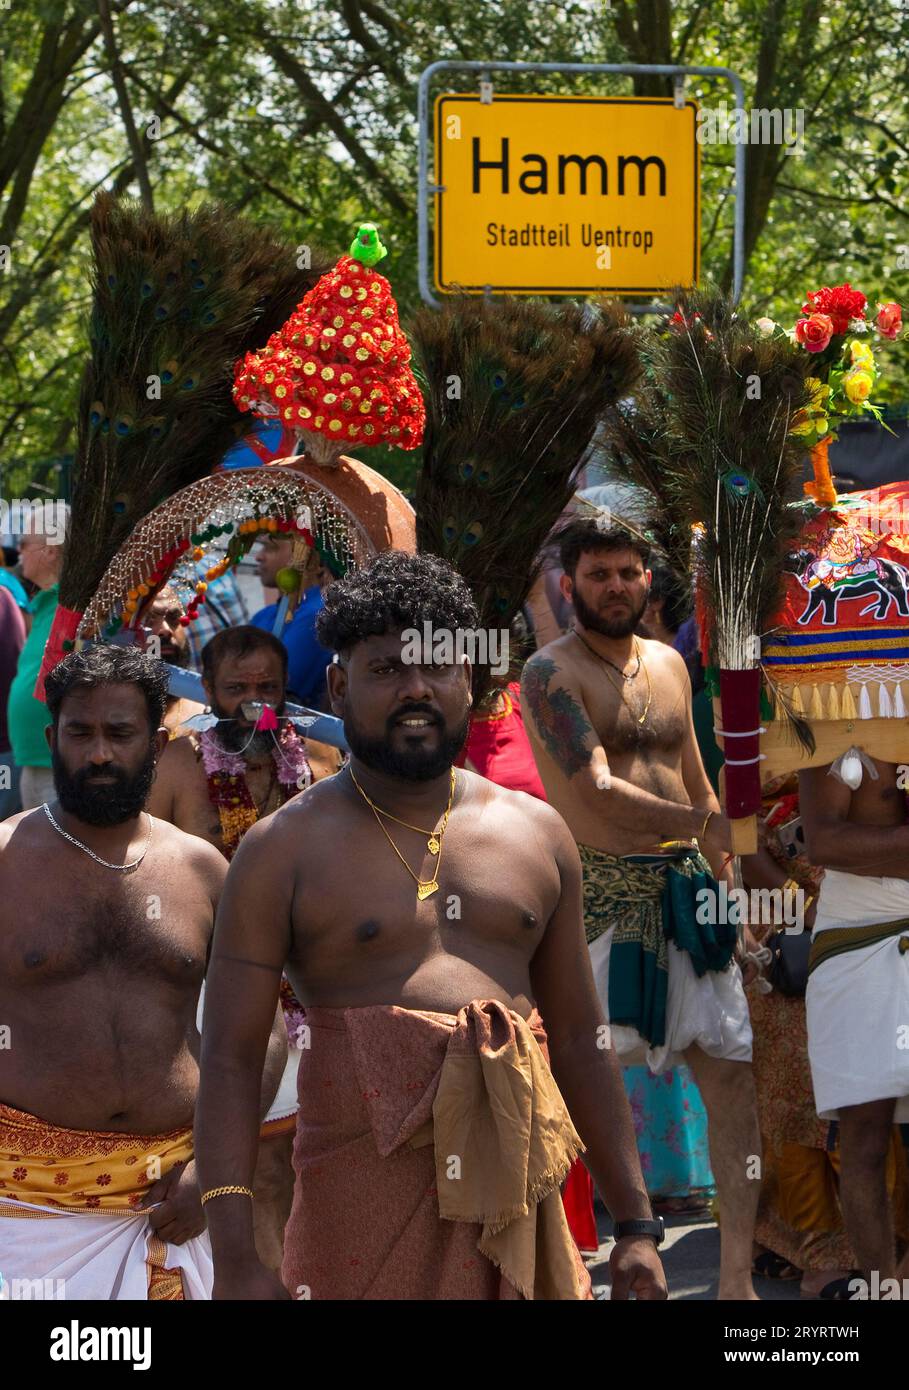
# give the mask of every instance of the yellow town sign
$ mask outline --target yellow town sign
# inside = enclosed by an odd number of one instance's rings
[[[614,293],[650,295],[676,285],[693,286],[699,276],[699,144],[696,138],[696,102],[688,100],[678,109],[671,99],[498,95],[486,104],[475,94],[442,94],[435,104],[435,178],[442,191],[436,194],[435,283],[440,292],[483,291],[536,294]]]

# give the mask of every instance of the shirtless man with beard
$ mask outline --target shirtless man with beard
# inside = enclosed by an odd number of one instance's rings
[[[166,732],[161,727],[168,682],[164,667],[134,649],[94,646],[65,658],[45,680],[56,801],[8,819],[0,828],[0,899],[6,906],[0,940],[0,1015],[9,1029],[9,1047],[0,1050],[0,1265],[8,1277],[41,1278],[54,1269],[70,1299],[207,1298],[211,1288],[211,1262],[194,1170],[192,1132],[198,1076],[196,1009],[226,865],[214,848],[143,811]],[[283,1029],[272,1027],[265,1083],[274,1092],[285,1059]]]
[[[202,654],[202,681],[212,712],[220,721],[211,730],[173,739],[161,755],[148,811],[210,842],[230,860],[245,830],[257,820],[266,817],[309,784],[338,771],[342,760],[338,749],[298,736],[282,715],[286,704],[287,654],[283,644],[270,634],[249,624],[221,631],[204,646]],[[280,722],[274,730],[257,730],[258,716],[248,717],[243,708],[251,704],[269,705]],[[221,769],[234,778],[233,791],[220,785],[218,774]]]
[[[477,627],[477,611],[463,579],[436,557],[387,552],[328,590],[319,622],[320,641],[341,658],[328,672],[332,712],[343,717],[351,764],[249,831],[231,867],[214,950],[210,985],[214,1025],[206,1034],[199,1144],[205,1188],[230,1189],[209,1202],[218,1298],[469,1299],[589,1297],[589,1281],[567,1227],[558,1187],[581,1143],[618,1226],[610,1265],[614,1297],[664,1298],[666,1293],[629,1110],[614,1054],[607,1047],[583,938],[578,855],[560,816],[537,798],[507,790],[452,764],[467,735],[471,673],[466,661],[435,662],[431,649],[415,661],[405,631],[453,632]],[[248,1190],[256,1156],[255,1097],[270,1015],[285,965],[312,1032],[301,1063],[294,1206],[286,1233],[283,1288],[257,1262]],[[225,1001],[241,999],[243,1010],[224,1012]]]
[[[721,1216],[720,1299],[755,1298],[751,1280],[752,1239],[759,1189],[753,1160],[761,1154],[751,1068],[751,1028],[739,967],[732,961],[735,925],[715,920],[706,934],[699,929],[694,886],[712,886],[701,874],[731,877],[724,867],[731,834],[703,768],[692,724],[690,683],[683,660],[669,645],[635,636],[649,595],[648,546],[620,526],[603,531],[593,519],[575,518],[559,530],[563,593],[574,602],[575,628],[536,652],[526,664],[522,681],[522,705],[547,797],[566,820],[579,849],[583,866],[586,935],[601,1005],[611,1025],[611,1039],[626,1065],[646,1061],[656,1073],[682,1060],[690,1065],[707,1108],[711,1162],[717,1183]],[[686,901],[685,920],[662,919],[667,873],[672,875],[674,904]],[[712,885],[713,902],[723,902]]]

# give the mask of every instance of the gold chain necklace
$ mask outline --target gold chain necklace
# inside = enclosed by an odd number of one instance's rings
[[[435,863],[433,877],[429,880],[422,880],[408,863],[396,845],[382,821],[381,816],[385,815],[394,820],[398,819],[375,805],[358,781],[351,766],[347,765],[351,778],[357,790],[370,807],[380,828],[400,861],[417,884],[417,897],[420,902],[439,889],[438,876],[441,862],[442,842],[451,812],[455,787],[455,770],[451,769],[449,799],[438,834],[437,848],[429,851],[437,856]],[[424,834],[428,833],[418,827],[410,826],[405,821],[398,822]]]
[[[638,666],[633,676],[627,678],[622,671],[623,686],[617,685],[609,670],[606,670],[606,675],[624,703],[624,685],[634,680],[642,668],[647,681],[648,693],[644,710],[640,716],[635,716],[638,724],[643,725],[649,712],[652,700],[652,685],[648,669],[636,637],[634,637],[635,650]],[[614,663],[610,662],[592,647],[576,629],[571,629],[586,648],[606,666],[618,670]]]
[[[434,856],[440,854],[442,838],[447,827],[451,809],[451,798],[443,816],[441,824],[437,830],[431,830],[411,824],[375,805],[357,784],[358,788],[368,801],[374,812],[418,833],[428,837],[427,842],[427,851]],[[352,778],[356,784],[356,779],[351,771]]]

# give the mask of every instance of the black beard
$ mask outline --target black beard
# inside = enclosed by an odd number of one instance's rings
[[[75,774],[69,774],[58,750],[52,750],[52,765],[56,794],[62,809],[86,824],[101,827],[118,825],[138,816],[148,800],[155,774],[156,754],[155,744],[151,742],[145,761],[136,773],[130,776],[112,764],[81,769]],[[87,780],[91,775],[115,777],[115,782],[108,786],[90,786]]]
[[[371,738],[362,733],[349,709],[345,709],[343,720],[345,733],[350,750],[357,759],[372,770],[409,781],[419,782],[434,780],[449,771],[466,741],[469,729],[470,711],[466,711],[462,721],[453,731],[445,730],[445,735],[436,750],[413,749],[398,753],[389,743],[391,731],[400,714],[389,720],[387,738]],[[414,714],[427,712],[414,710]]]
[[[219,718],[230,722],[219,725],[216,730],[217,739],[224,751],[232,753],[241,753],[246,760],[258,761],[275,752],[275,739],[280,732],[280,726],[277,731],[261,730],[254,733],[249,724],[243,724],[239,722],[238,716],[228,715],[213,702],[212,710]],[[279,719],[286,707],[283,700],[275,712]]]
[[[162,645],[161,660],[166,663],[185,669],[189,667],[191,659],[191,652],[188,643],[181,647]]]
[[[572,596],[572,600],[576,615],[586,629],[611,638],[623,638],[634,632],[647,606],[648,594],[643,597],[637,610],[631,610],[627,616],[608,620],[603,618],[585,602],[575,586]]]

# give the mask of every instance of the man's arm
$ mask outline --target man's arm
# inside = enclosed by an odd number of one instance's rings
[[[213,949],[206,981],[206,1018],[203,1032],[201,1077],[196,1126],[196,1154],[202,1191],[226,1185],[251,1187],[258,1151],[262,1073],[274,1021],[283,967],[289,951],[294,876],[281,827],[268,818],[247,832],[231,865],[217,916]],[[260,1266],[255,1250],[252,1203],[248,1196],[231,1194],[213,1199],[205,1206],[214,1259],[217,1297],[274,1298],[285,1296],[279,1282]]]
[[[611,774],[607,755],[586,709],[578,677],[572,668],[560,666],[545,650],[532,656],[524,668],[521,686],[522,709],[533,740],[546,751],[570,782],[572,791],[594,813],[610,816],[627,828],[650,833],[655,840],[693,838],[700,835],[709,807],[682,805],[657,796]],[[722,851],[729,838],[728,821],[719,813],[710,820],[705,844],[716,851]]]
[[[811,864],[861,875],[909,878],[909,824],[894,826],[877,826],[848,820],[853,793],[840,779],[828,775],[830,765],[799,772],[799,802],[807,854]]]
[[[596,992],[583,928],[580,860],[572,838],[560,816],[549,808],[544,814],[549,823],[540,836],[541,853],[555,853],[562,884],[560,900],[531,963],[530,973],[534,996],[547,1032],[551,1069],[587,1151],[586,1160],[599,1190],[615,1220],[651,1219],[651,1209],[641,1169],[632,1119],[618,1062]],[[665,1297],[665,1280],[650,1239],[621,1240],[613,1276],[616,1295],[622,1297],[632,1285],[641,1297]]]

